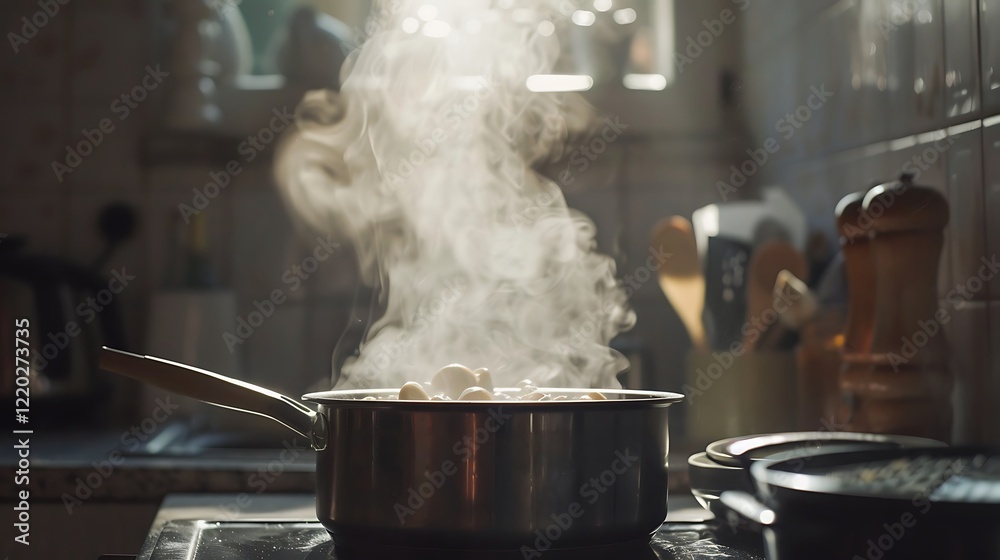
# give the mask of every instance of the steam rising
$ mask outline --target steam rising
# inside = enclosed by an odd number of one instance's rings
[[[498,387],[529,377],[542,386],[618,387],[615,376],[628,362],[607,347],[612,337],[635,323],[609,257],[595,253],[594,224],[584,215],[569,209],[557,185],[535,173],[530,165],[559,156],[568,133],[585,127],[592,115],[580,97],[532,93],[525,86],[528,76],[552,73],[560,51],[557,38],[537,33],[539,22],[564,20],[573,9],[568,1],[404,0],[376,6],[368,40],[347,64],[341,92],[310,92],[299,108],[298,129],[279,154],[278,175],[286,202],[312,226],[325,230],[336,227],[355,245],[364,280],[389,286],[386,314],[371,329],[358,358],[347,361],[337,388],[397,387],[410,380],[427,380],[439,367],[454,362],[491,369]]]

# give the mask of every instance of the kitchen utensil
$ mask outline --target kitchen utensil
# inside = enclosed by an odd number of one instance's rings
[[[774,289],[778,275],[784,269],[799,277],[805,277],[808,273],[808,264],[803,255],[789,243],[784,241],[772,241],[756,249],[750,261],[747,290],[747,316],[744,324],[750,326],[743,333],[744,349],[752,350],[758,346],[770,349],[777,348],[782,333],[773,330],[782,328],[777,322],[778,309],[774,308]]]
[[[673,216],[662,221],[655,226],[652,236],[652,246],[657,247],[668,255],[659,271],[659,283],[662,290],[684,324],[696,350],[706,350],[705,330],[702,321],[705,297],[705,280],[701,271],[694,234],[690,221],[680,216]]]
[[[667,406],[684,398],[679,394],[644,391],[606,390],[607,401],[514,401],[458,402],[367,400],[396,396],[398,389],[332,391],[305,395],[303,399],[319,406],[316,411],[293,399],[247,383],[180,364],[105,348],[102,352],[102,368],[187,396],[272,418],[308,440],[317,451],[317,515],[339,546],[353,548],[370,543],[407,547],[516,549],[535,546],[540,534],[549,534],[552,548],[569,548],[648,539],[666,517],[668,432]],[[571,397],[587,393],[589,389],[544,389],[554,395]]]
[[[746,294],[747,268],[750,259],[751,249],[748,244],[731,238],[716,236],[708,238],[705,262],[705,299],[704,324],[710,348],[728,349],[733,342],[742,340],[742,332],[747,306]]]
[[[795,422],[795,356],[789,352],[743,352],[739,350],[740,342],[734,342],[735,351],[730,349],[708,353],[690,352],[687,357],[686,382],[682,389],[689,401],[686,407],[688,432],[691,441],[706,443],[720,439],[750,433],[780,432],[791,429]]]
[[[899,181],[877,186],[867,193],[862,204],[862,214],[870,218],[871,238],[869,242],[875,278],[874,316],[870,351],[853,366],[847,365],[841,373],[841,390],[851,396],[848,429],[855,431],[910,434],[945,439],[950,436],[952,411],[950,402],[953,380],[948,368],[949,355],[942,324],[947,320],[939,315],[937,292],[938,265],[943,243],[943,228],[948,224],[949,214],[947,201],[941,193],[931,188],[915,186],[910,175],[903,174]]]
[[[818,299],[808,286],[791,271],[785,269],[780,271],[775,281],[772,296],[773,306],[777,309],[784,306],[786,310],[778,314],[779,321],[786,327],[793,330],[798,330],[815,317],[820,311]]]
[[[780,272],[785,269],[797,276],[802,277],[809,273],[809,266],[802,254],[785,241],[772,241],[757,249],[750,261],[747,289],[747,315],[745,324],[751,326],[743,335],[743,346],[748,350],[752,350],[759,345],[764,348],[775,348],[780,335],[772,330],[776,327],[781,328],[776,322],[779,309],[774,307],[774,286]]]
[[[938,448],[923,448],[851,451],[766,462],[758,462],[750,468],[759,498],[741,491],[723,492],[720,500],[732,512],[762,526],[768,560],[799,559],[831,560],[849,558],[967,560],[1000,557],[1000,541],[996,537],[996,528],[1000,523],[1000,448]]]
[[[795,432],[741,436],[717,441],[707,445],[706,451],[692,455],[688,460],[692,492],[701,504],[719,517],[725,517],[725,509],[718,500],[723,491],[738,490],[753,493],[754,489],[750,468],[755,462],[772,460],[776,455],[788,459],[799,457],[805,462],[812,454],[871,449],[894,449],[945,446],[943,442],[922,438],[855,433],[814,431],[810,432]]]

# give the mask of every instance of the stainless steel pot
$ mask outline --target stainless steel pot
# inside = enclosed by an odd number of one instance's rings
[[[603,391],[608,401],[517,401],[463,402],[360,400],[367,396],[384,397],[397,393],[396,389],[310,393],[302,398],[317,405],[316,411],[286,396],[244,382],[169,361],[104,348],[101,367],[204,402],[270,417],[309,439],[317,454],[317,515],[339,546],[350,548],[380,545],[429,548],[485,548],[543,552],[548,549],[593,546],[648,539],[666,517],[668,480],[667,457],[669,446],[667,407],[684,397],[673,393],[622,390]],[[555,395],[573,396],[590,391],[581,389],[545,389]]]

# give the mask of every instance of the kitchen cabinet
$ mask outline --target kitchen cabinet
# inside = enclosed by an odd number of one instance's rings
[[[944,68],[945,90],[945,107],[946,117],[952,122],[965,121],[970,117],[978,115],[980,110],[980,90],[978,52],[977,0],[946,0],[944,4],[944,22],[945,64]]]
[[[979,20],[982,81],[983,108],[991,114],[1000,113],[1000,0],[981,0]]]

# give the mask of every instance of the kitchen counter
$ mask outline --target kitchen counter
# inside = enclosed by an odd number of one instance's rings
[[[198,455],[130,453],[120,447],[115,434],[71,434],[31,435],[30,493],[34,501],[63,501],[67,495],[83,501],[158,501],[168,494],[196,492],[228,492],[258,495],[267,492],[313,492],[315,485],[315,452],[307,449],[214,449]],[[0,465],[8,468],[16,464],[17,458],[12,447],[0,451]],[[13,485],[0,486],[0,501],[12,501],[16,490]]]

